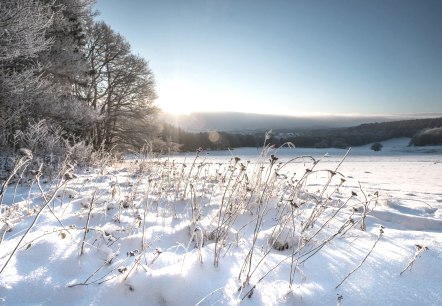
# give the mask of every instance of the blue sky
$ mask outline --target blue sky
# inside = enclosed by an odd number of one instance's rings
[[[155,0],[97,0],[97,8],[101,14],[98,18],[107,22],[116,31],[125,36],[135,52],[148,60],[156,78],[159,98],[156,103],[166,111],[186,113],[198,111],[231,111],[293,115],[316,114],[383,114],[442,113],[442,0],[326,0],[320,1],[272,0]]]

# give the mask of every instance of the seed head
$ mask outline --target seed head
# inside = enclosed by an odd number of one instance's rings
[[[32,151],[30,149],[24,148],[20,148],[18,151],[19,155],[22,157],[24,157],[28,159],[32,159],[33,157]]]

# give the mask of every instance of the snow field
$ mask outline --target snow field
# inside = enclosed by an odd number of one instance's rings
[[[408,155],[404,153],[391,155],[387,145],[383,156],[370,156],[357,152],[339,164],[346,151],[334,151],[326,158],[318,156],[286,162],[298,155],[298,151],[268,151],[261,157],[252,150],[233,150],[233,157],[217,153],[132,160],[106,169],[103,173],[78,173],[78,177],[58,191],[55,200],[49,203],[54,215],[47,207],[0,275],[0,305],[119,305],[126,303],[137,305],[291,305],[295,304],[308,305],[437,305],[442,303],[442,190],[439,177],[442,172],[439,155]],[[4,266],[12,251],[35,217],[35,213],[46,201],[34,184],[31,190],[24,185],[17,189],[14,202],[13,187],[9,188],[2,209],[1,221],[0,267]],[[54,192],[55,182],[45,185],[46,197]],[[400,275],[417,253],[413,266]],[[417,245],[428,247],[419,254]]]

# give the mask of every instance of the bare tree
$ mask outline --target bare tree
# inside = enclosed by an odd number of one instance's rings
[[[115,146],[136,148],[141,147],[156,134],[156,127],[155,120],[158,110],[154,103],[156,97],[154,76],[146,61],[142,58],[132,54],[130,46],[121,35],[117,34],[104,21],[95,24],[90,33],[87,48],[89,52],[87,56],[90,66],[90,73],[91,79],[89,89],[83,93],[92,107],[100,113],[101,119],[94,130],[94,140],[97,147],[103,145],[107,148],[111,148]]]
[[[3,0],[0,4],[0,132],[0,143],[11,141],[10,137],[19,124],[24,113],[44,90],[45,82],[40,75],[41,67],[36,60],[39,53],[49,48],[54,41],[46,36],[46,32],[53,22],[53,15],[49,7],[36,0]]]
[[[36,0],[3,0],[0,4],[0,29],[3,33],[0,36],[0,62],[3,66],[8,63],[10,63],[19,58],[27,59],[36,57],[38,53],[49,48],[52,42],[46,36],[46,32],[51,25],[53,20],[53,15],[49,7]]]
[[[54,20],[46,35],[53,39],[53,43],[47,51],[40,53],[39,59],[44,68],[43,73],[45,78],[50,80],[53,85],[50,89],[49,97],[44,106],[44,115],[64,128],[69,133],[84,137],[92,129],[97,117],[85,100],[81,99],[78,93],[79,88],[87,86],[88,82],[88,64],[86,58],[87,48],[86,50],[87,31],[92,26],[94,13],[91,8],[96,0],[53,0],[50,6],[54,16]],[[39,0],[46,3],[46,0]]]
[[[49,126],[60,127],[70,135],[77,137],[93,139],[95,148],[104,146],[108,149],[118,146],[122,148],[133,147],[141,147],[150,141],[154,141],[156,132],[155,81],[147,62],[142,58],[133,54],[127,41],[103,22],[94,24],[92,6],[95,0],[5,0],[0,3],[0,145],[15,143],[13,137],[17,131],[25,131],[30,121],[39,122],[44,119]]]
[[[84,56],[87,51],[85,49],[87,29],[92,26],[94,14],[92,10],[93,0],[53,0],[50,6],[54,16],[54,20],[47,32],[47,37],[52,37],[53,43],[47,51],[40,54],[40,61],[45,64],[45,74],[50,75],[53,80],[60,86],[64,86],[64,91],[70,94],[72,93],[73,84],[78,85],[85,84],[87,75],[87,62]],[[44,0],[39,1],[48,2]]]

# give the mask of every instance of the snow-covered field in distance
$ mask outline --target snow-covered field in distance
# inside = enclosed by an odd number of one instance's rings
[[[442,146],[428,146],[420,147],[408,146],[411,138],[398,138],[380,142],[383,146],[381,151],[376,152],[370,149],[371,144],[352,148],[346,160],[360,161],[362,162],[366,161],[386,159],[389,161],[425,160],[442,162]],[[295,145],[295,148],[287,148],[287,147],[276,149],[271,152],[280,157],[289,159],[297,156],[308,155],[318,158],[328,155],[326,160],[333,161],[340,160],[346,153],[348,149],[326,148],[297,148]],[[261,148],[236,148],[238,149],[204,152],[213,159],[220,158],[239,156],[245,159],[255,159],[260,153]],[[177,156],[192,156],[192,153],[181,153]]]
[[[391,196],[397,191],[401,191],[405,194],[415,192],[440,194],[442,200],[442,146],[432,146],[418,147],[408,146],[410,138],[399,138],[381,142],[383,146],[381,151],[376,152],[370,149],[370,145],[351,148],[339,169],[344,174],[362,183],[365,188],[384,190]],[[309,148],[281,148],[269,151],[269,154],[273,154],[278,157],[280,162],[286,162],[300,156],[311,156],[322,161],[318,164],[320,169],[334,169],[347,153],[347,149],[325,148],[321,149]],[[239,148],[234,150],[213,151],[203,152],[202,157],[206,156],[207,162],[222,162],[229,158],[237,156],[244,161],[254,162],[261,152],[261,148]],[[185,156],[188,163],[192,162],[195,153],[182,153],[172,157],[182,161]],[[290,165],[308,162],[308,158],[291,161]]]
[[[193,167],[194,153],[180,154],[156,160],[143,166],[143,162],[131,160],[115,168],[106,168],[104,173],[82,171],[52,203],[55,216],[48,210],[44,212],[0,276],[0,305],[218,305],[442,305],[442,147],[407,148],[409,138],[383,142],[382,152],[373,152],[369,146],[353,148],[338,169],[347,180],[336,189],[339,180],[334,181],[321,197],[321,193],[330,173],[319,169],[335,170],[347,150],[331,149],[281,149],[271,152],[283,163],[302,155],[312,155],[321,161],[314,167],[307,157],[287,164],[279,170],[280,176],[267,190],[262,181],[253,202],[230,223],[229,216],[235,215],[234,211],[222,210],[222,203],[242,203],[242,183],[233,179],[230,184],[227,164],[232,157],[240,157],[238,164],[250,162],[250,169],[256,165],[260,152],[253,148],[244,148],[227,151],[202,152]],[[324,214],[305,231],[307,241],[293,279],[293,286],[289,289],[292,251],[296,249],[292,240],[279,237],[275,241],[288,244],[289,249],[277,251],[270,244],[285,202],[279,199],[290,196],[283,191],[290,188],[289,180],[280,177],[301,177],[306,173],[306,168],[315,170],[306,178],[294,204],[306,207],[303,213],[293,215],[293,220],[306,222],[305,215],[311,213],[318,203],[325,203]],[[3,214],[9,224],[1,223],[4,238],[0,246],[0,269],[36,215],[32,208],[45,203],[37,188],[18,187],[14,208]],[[217,268],[214,264],[216,244],[210,235],[204,236],[201,248],[197,244],[199,231],[210,234],[218,219],[217,212],[221,209],[228,225]],[[259,215],[256,204],[261,195],[271,193],[263,222],[253,247],[254,228]],[[252,274],[248,285],[241,288],[246,272],[241,272],[250,250],[254,251],[252,258]],[[360,231],[361,207],[365,197],[371,199],[366,220],[366,231]],[[342,236],[339,227],[347,224],[351,217],[358,224]],[[13,188],[9,188],[4,203],[10,204],[13,197]],[[84,232],[90,211],[89,232]],[[194,223],[192,217],[198,212],[200,218]],[[84,238],[84,255],[79,253]],[[180,195],[185,189],[188,195],[182,199]],[[348,275],[342,286],[335,287]],[[144,252],[140,241],[146,242]],[[380,237],[380,225],[385,229]],[[295,223],[298,230],[302,223]]]

